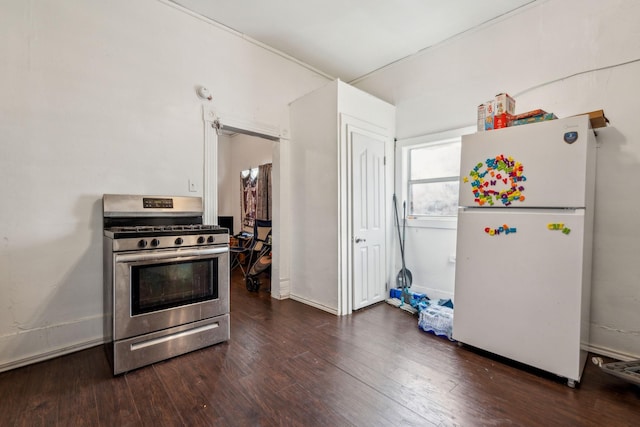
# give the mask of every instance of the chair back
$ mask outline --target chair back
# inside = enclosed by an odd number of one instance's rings
[[[261,251],[265,245],[265,244],[269,245],[271,244],[272,220],[260,220],[256,219],[254,222],[254,238],[253,251]]]

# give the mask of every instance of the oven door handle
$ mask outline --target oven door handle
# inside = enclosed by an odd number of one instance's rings
[[[182,249],[164,252],[148,252],[144,251],[140,253],[118,254],[116,256],[116,262],[132,262],[167,259],[173,258],[194,257],[200,257],[210,255],[215,255],[228,253],[230,248],[226,247],[221,247],[201,249]]]

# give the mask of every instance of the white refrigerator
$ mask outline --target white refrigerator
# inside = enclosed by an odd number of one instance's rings
[[[462,140],[461,173],[457,237],[453,337],[460,342],[566,378],[570,387],[580,381],[587,356],[585,345],[589,339],[589,324],[594,193],[595,187],[596,141],[587,115],[489,131],[464,136]]]

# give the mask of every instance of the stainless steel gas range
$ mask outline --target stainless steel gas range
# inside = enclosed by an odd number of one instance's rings
[[[230,336],[229,315],[229,231],[216,225],[202,225],[203,208],[202,199],[198,197],[150,196],[104,194],[103,200],[104,236],[103,240],[105,327],[108,353],[115,375],[227,340]]]

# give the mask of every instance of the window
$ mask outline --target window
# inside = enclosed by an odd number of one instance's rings
[[[459,185],[460,154],[461,150],[460,137],[445,140],[407,147],[407,214],[416,218],[453,217],[457,216]]]

